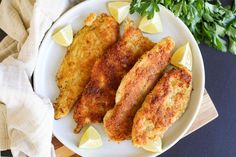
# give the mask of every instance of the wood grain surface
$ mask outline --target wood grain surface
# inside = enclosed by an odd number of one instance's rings
[[[189,130],[185,135],[186,136],[190,134],[208,123],[218,117],[218,113],[212,101],[207,92],[206,90],[204,93],[204,94],[201,107],[199,112],[193,124]],[[80,157],[80,156],[76,154],[63,145],[56,137],[53,137],[52,142],[55,148],[57,157]]]

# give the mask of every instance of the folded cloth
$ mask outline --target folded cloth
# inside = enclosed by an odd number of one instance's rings
[[[49,99],[40,97],[33,91],[30,80],[37,61],[38,50],[45,33],[56,19],[67,9],[75,3],[70,0],[2,0],[0,7],[0,28],[6,32],[9,35],[3,39],[0,44],[0,125],[0,151],[2,150],[11,149],[13,156],[18,157],[30,156],[35,157],[48,157],[55,156],[55,153],[51,143],[53,124],[53,108]]]

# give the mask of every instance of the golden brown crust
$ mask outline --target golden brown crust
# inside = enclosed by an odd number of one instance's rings
[[[138,147],[142,146],[146,144],[148,140],[155,141],[159,138],[162,137],[165,131],[185,112],[190,96],[192,88],[192,77],[191,73],[187,70],[173,69],[168,72],[164,74],[164,75],[154,88],[150,94],[146,97],[144,102],[141,107],[136,114],[133,122],[132,133],[132,143]]]
[[[155,45],[151,41],[144,37],[139,29],[135,27],[131,21],[126,21],[125,28],[125,32],[122,38],[114,45],[98,60],[96,62],[92,70],[91,78],[84,91],[80,100],[77,105],[75,109],[74,116],[75,121],[77,122],[77,126],[75,130],[78,133],[85,124],[98,122],[102,122],[104,116],[106,112],[114,106],[115,102],[115,94],[118,87],[122,78],[129,70],[134,64],[141,55],[146,51],[151,49]]]
[[[106,132],[111,139],[115,141],[119,141],[129,139],[131,138],[131,131],[134,117],[136,113],[148,92],[151,90],[163,71],[169,63],[171,55],[171,51],[173,50],[174,46],[174,42],[172,38],[168,37],[162,40],[154,46],[154,48],[144,54],[134,66],[127,74],[122,80],[120,85],[116,94],[116,104],[112,110],[108,111],[104,118],[104,125]]]
[[[54,104],[55,114],[55,119],[61,118],[67,115],[73,106],[76,101],[80,96],[86,84],[88,83],[93,65],[98,58],[100,58],[107,48],[114,44],[117,40],[119,36],[119,25],[114,18],[105,14],[100,14],[102,15],[98,16],[91,26],[85,26],[76,34],[72,43],[68,48],[68,50],[57,74],[57,84],[59,88],[60,93]]]
[[[89,15],[85,20],[85,25],[87,26],[91,26],[96,19],[97,18],[97,14],[95,13],[90,13]]]

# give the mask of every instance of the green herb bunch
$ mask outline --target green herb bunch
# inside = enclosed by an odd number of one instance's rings
[[[142,16],[146,15],[150,20],[154,15],[155,11],[159,11],[158,3],[164,6],[170,10],[184,22],[188,27],[194,36],[198,43],[203,42],[223,52],[230,52],[236,55],[236,0],[234,0],[233,5],[229,6],[223,7],[219,0],[214,0],[216,1],[210,0],[132,0],[131,4],[130,13],[138,12]]]

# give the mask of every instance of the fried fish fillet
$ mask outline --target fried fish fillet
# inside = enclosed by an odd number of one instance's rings
[[[115,94],[120,82],[123,77],[132,67],[141,55],[146,51],[151,49],[155,44],[143,36],[141,31],[136,27],[132,21],[126,19],[125,24],[124,33],[123,37],[104,54],[101,58],[97,60],[93,67],[92,71],[91,78],[84,91],[80,100],[75,108],[74,117],[75,121],[77,122],[77,126],[75,130],[78,133],[82,127],[86,124],[91,123],[102,122],[104,116],[106,112],[114,106],[115,102]]]
[[[114,18],[105,14],[101,14],[101,15],[97,17],[93,15],[96,19],[93,18],[92,21],[90,16],[86,19],[86,23],[88,23],[88,20],[91,21],[89,26],[85,26],[76,34],[72,43],[68,48],[68,50],[57,74],[57,84],[59,88],[60,93],[54,104],[55,114],[55,119],[61,118],[67,115],[77,100],[81,95],[84,88],[89,81],[92,68],[96,60],[101,57],[106,50],[112,45],[116,42],[119,37],[119,25]]]
[[[132,141],[135,146],[139,147],[145,145],[148,141],[154,142],[160,139],[168,128],[185,112],[190,96],[192,89],[192,74],[187,70],[176,69],[172,69],[163,76],[154,88],[150,94],[146,97],[144,102],[141,107],[136,114],[133,122],[132,133]]]
[[[104,124],[105,130],[108,135],[111,139],[115,141],[120,141],[132,138],[131,137],[131,131],[133,123],[133,119],[137,111],[140,107],[145,97],[148,93],[153,87],[170,61],[171,53],[174,47],[174,42],[171,36],[163,39],[158,43],[149,51],[145,53],[128,73],[123,78],[116,94],[116,104],[113,109],[109,110],[106,114],[104,118]]]

